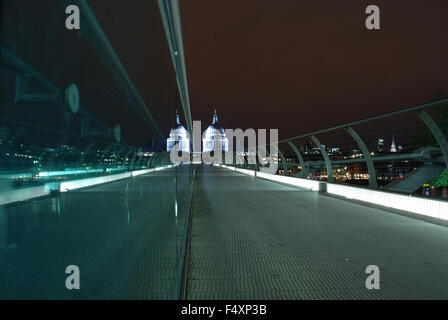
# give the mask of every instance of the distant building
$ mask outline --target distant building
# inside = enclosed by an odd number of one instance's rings
[[[228,140],[225,134],[224,128],[220,126],[216,110],[214,110],[213,120],[211,125],[207,128],[203,135],[203,152],[218,151],[214,149],[216,147],[220,148],[222,151],[227,152],[228,150]]]
[[[310,141],[306,141],[300,148],[300,152],[306,155],[306,154],[310,153],[313,149],[313,145]]]
[[[390,150],[391,153],[395,153],[397,152],[397,148],[395,144],[394,137],[392,138],[392,142]]]
[[[376,142],[376,148],[377,152],[380,152],[378,153],[384,152],[384,139],[382,138],[378,138]]]
[[[341,151],[339,147],[332,147],[327,150],[331,153],[340,153]]]
[[[170,152],[173,148],[174,146],[179,145],[178,150],[184,152],[190,152],[190,136],[187,130],[180,123],[180,118],[178,113],[176,110],[176,125],[175,127],[171,129],[169,137],[167,140],[167,152]]]

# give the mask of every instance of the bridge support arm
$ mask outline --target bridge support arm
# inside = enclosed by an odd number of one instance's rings
[[[305,179],[308,174],[308,172],[305,167],[305,163],[303,158],[300,152],[294,144],[290,141],[288,141],[289,146],[290,145],[297,157],[301,166],[301,169],[300,176]]]
[[[333,174],[333,170],[331,162],[329,157],[325,149],[325,148],[320,142],[313,134],[311,137],[311,139],[319,148],[324,159],[326,165],[327,175],[328,176],[327,181],[330,182],[334,182]]]
[[[56,170],[56,168],[54,167],[56,160],[56,151],[59,148],[69,140],[69,136],[63,136],[56,145],[55,149],[54,150],[49,157],[49,158],[46,159],[46,169],[47,171]],[[41,153],[40,158],[43,158],[43,156],[45,153],[45,151]]]
[[[263,156],[268,157],[268,153],[267,149],[262,146],[259,146],[257,149],[257,157],[258,161],[256,161],[256,172],[260,171],[260,167],[264,167],[262,166],[267,164],[266,163],[263,159]]]
[[[236,150],[233,154],[233,163],[235,167],[240,166],[242,166],[244,163],[244,157],[240,156],[242,155],[237,154],[237,152]]]
[[[416,114],[424,123],[430,130],[439,145],[444,157],[446,167],[447,167],[448,170],[448,144],[447,139],[436,123],[424,110],[421,110],[416,112]]]
[[[91,150],[93,149],[96,144],[95,142],[91,142],[84,151],[83,150],[81,154],[77,162],[78,167],[82,167],[84,166],[84,162],[90,151]]]
[[[278,149],[278,153],[282,160],[282,163],[284,171],[284,176],[287,176],[288,174],[288,166],[286,160],[286,159],[280,149]]]
[[[375,168],[372,159],[371,155],[363,140],[362,139],[354,129],[350,126],[349,126],[344,129],[351,135],[351,136],[355,141],[363,154],[367,166],[369,177],[369,187],[377,189],[378,187],[376,176]]]
[[[123,153],[125,149],[123,146],[122,149],[121,147],[115,155],[114,164],[112,165],[116,166],[119,158]]]

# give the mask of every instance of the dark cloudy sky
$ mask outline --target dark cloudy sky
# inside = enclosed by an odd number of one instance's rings
[[[448,92],[448,42],[446,38],[448,27],[448,2],[444,0],[371,1],[335,0],[180,0],[183,33],[193,119],[210,122],[212,108],[218,108],[221,125],[231,128],[279,128],[282,138],[426,102],[438,91]],[[365,8],[370,4],[377,4],[381,10],[381,31],[368,31],[365,27]]]

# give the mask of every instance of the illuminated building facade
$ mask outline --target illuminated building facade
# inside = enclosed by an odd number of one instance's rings
[[[228,150],[228,140],[225,134],[225,130],[219,125],[218,118],[216,110],[214,112],[212,124],[209,126],[203,134],[203,152],[207,152],[216,151],[215,147],[225,152],[229,151]]]
[[[171,129],[169,137],[167,140],[167,152],[170,152],[173,148],[174,146],[179,145],[178,150],[179,151],[186,152],[190,152],[190,136],[187,130],[180,123],[180,118],[178,113],[176,110],[176,125],[175,127]]]

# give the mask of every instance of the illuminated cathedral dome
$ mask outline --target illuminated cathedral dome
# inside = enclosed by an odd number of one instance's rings
[[[169,138],[167,140],[167,152],[171,151],[173,147],[179,144],[178,151],[186,152],[190,152],[190,136],[187,130],[180,123],[180,118],[178,113],[176,109],[176,125],[175,127],[171,129]]]
[[[225,134],[225,129],[219,124],[216,110],[214,110],[213,120],[211,125],[207,128],[203,135],[203,152],[208,152],[215,151],[215,146],[226,152],[228,151],[228,140]]]

